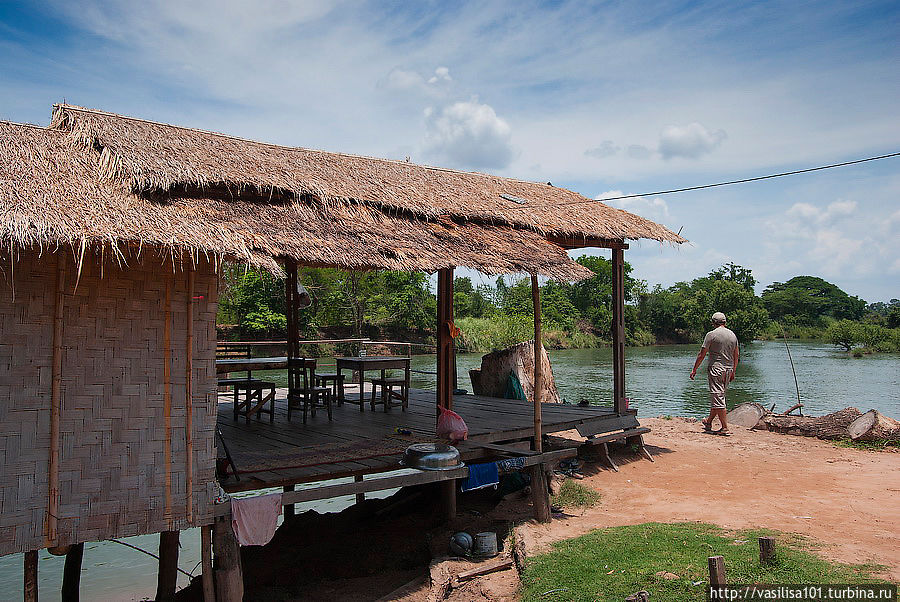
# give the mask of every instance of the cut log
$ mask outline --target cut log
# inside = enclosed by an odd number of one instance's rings
[[[863,414],[858,409],[850,407],[821,417],[768,415],[762,419],[768,430],[781,433],[801,436],[814,437],[821,439],[839,439],[847,436],[849,425]]]
[[[758,403],[751,402],[738,405],[727,413],[727,420],[729,424],[734,424],[750,428],[755,428],[762,418],[768,413],[765,407]]]
[[[504,399],[510,373],[514,373],[518,378],[527,399],[532,402],[534,391],[534,341],[527,341],[502,350],[493,352],[482,357],[481,369],[469,371],[474,394]],[[545,403],[560,403],[560,398],[555,383],[551,365],[545,349],[542,351],[542,390],[541,401]]]
[[[848,433],[851,438],[856,441],[865,441],[886,440],[895,441],[900,440],[900,421],[884,416],[876,410],[872,409],[860,416],[848,426]]]

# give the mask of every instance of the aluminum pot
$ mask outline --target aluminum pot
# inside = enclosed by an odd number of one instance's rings
[[[401,464],[408,467],[423,470],[451,470],[464,467],[459,452],[454,446],[438,443],[417,443],[406,448]]]

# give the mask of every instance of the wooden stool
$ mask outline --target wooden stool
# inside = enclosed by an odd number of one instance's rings
[[[261,414],[265,413],[269,414],[271,424],[274,420],[275,383],[254,379],[233,383],[235,393],[234,414],[234,421],[241,415],[245,416],[249,425],[251,417],[255,414],[261,419]],[[264,407],[268,404],[269,408]]]
[[[406,411],[408,406],[409,383],[407,378],[377,378],[371,380],[372,388],[372,394],[370,402],[371,409],[374,411],[377,403],[383,404],[386,412],[392,407],[401,406],[403,411]],[[381,393],[380,400],[376,400],[376,393],[379,386],[381,387]],[[400,400],[396,403],[394,400]]]
[[[340,406],[345,402],[344,389],[345,374],[330,373],[328,374],[316,374],[315,377],[317,386],[321,386],[330,387],[332,398],[337,400],[337,404]]]

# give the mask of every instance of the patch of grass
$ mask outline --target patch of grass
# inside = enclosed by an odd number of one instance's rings
[[[564,508],[585,508],[594,506],[601,500],[601,494],[595,490],[584,485],[572,479],[566,479],[562,484],[558,495],[550,497],[552,504]]]
[[[708,579],[707,557],[717,555],[724,556],[728,583],[869,583],[882,582],[871,575],[884,567],[868,565],[848,565],[829,562],[810,552],[810,541],[778,534],[776,562],[764,565],[759,563],[757,538],[774,532],[761,530],[729,532],[713,525],[689,523],[667,524],[647,523],[638,525],[596,530],[584,536],[554,544],[552,551],[529,559],[523,578],[522,600],[526,602],[620,600],[637,591],[647,589],[654,599],[669,602],[685,602],[705,599],[705,589]],[[660,571],[675,573],[679,578],[668,580],[655,576]]]
[[[839,447],[849,448],[870,451],[892,451],[900,449],[900,441],[894,441],[886,439],[871,441],[855,441],[849,438],[832,440],[833,444]]]

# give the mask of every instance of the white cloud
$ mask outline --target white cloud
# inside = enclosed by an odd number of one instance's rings
[[[462,168],[500,168],[508,166],[514,155],[511,139],[511,129],[507,122],[498,116],[492,107],[474,100],[466,102],[457,102],[439,109],[430,107],[425,111],[426,133],[424,144],[424,153],[438,161],[443,161]]]
[[[645,146],[636,144],[632,144],[627,147],[627,153],[629,157],[635,159],[644,160],[649,159],[652,155],[652,151]]]
[[[414,71],[409,71],[401,69],[392,69],[386,79],[386,84],[389,88],[401,91],[413,89],[423,89],[425,86],[425,81],[423,77]]]
[[[449,82],[453,80],[449,74],[449,69],[446,67],[439,67],[435,69],[435,74],[428,81],[429,84],[435,84],[441,82]]]
[[[671,125],[664,128],[660,135],[658,150],[661,156],[665,159],[680,157],[695,159],[714,150],[727,138],[726,132],[722,129],[711,131],[700,123],[694,122],[683,126]]]
[[[585,156],[601,159],[615,155],[622,149],[611,140],[603,140],[600,145],[583,151]]]
[[[622,209],[659,223],[667,223],[670,219],[669,207],[665,200],[660,197],[650,197],[640,196],[624,199],[605,201],[605,199],[627,195],[620,190],[610,190],[595,197],[595,199],[603,201],[608,205]]]

